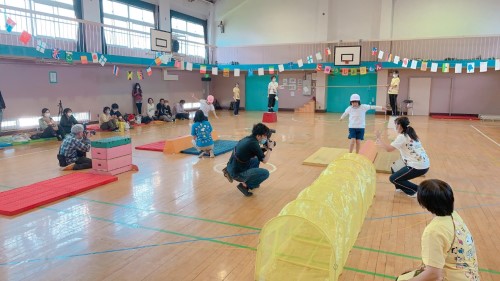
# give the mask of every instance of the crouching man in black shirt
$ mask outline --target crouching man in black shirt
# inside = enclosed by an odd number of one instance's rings
[[[251,190],[259,187],[259,185],[269,177],[269,171],[259,167],[260,162],[267,163],[270,157],[274,142],[268,141],[269,129],[266,125],[259,123],[253,126],[251,135],[240,140],[233,151],[226,168],[223,169],[224,176],[231,182],[234,180],[240,182],[236,187],[246,196],[251,196],[252,194]],[[260,145],[266,144],[264,153]]]

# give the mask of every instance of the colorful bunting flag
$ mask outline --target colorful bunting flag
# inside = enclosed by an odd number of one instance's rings
[[[234,69],[234,75],[235,77],[239,77],[240,75],[240,69]]]
[[[381,70],[382,70],[382,64],[381,63],[377,63],[375,67],[375,71],[377,72]]]
[[[285,65],[282,64],[278,65],[278,70],[279,72],[283,72],[284,70],[284,66]]]
[[[462,73],[462,63],[456,63],[455,66],[455,73]]]
[[[32,36],[31,35],[31,34],[26,31],[23,31],[20,36],[19,39],[19,41],[23,43],[25,45],[27,45],[29,41],[30,41]]]
[[[328,46],[325,50],[325,56],[327,56],[331,55],[331,50]]]
[[[88,59],[86,55],[82,55],[84,56],[81,56],[80,60],[82,64],[88,64]]]
[[[427,63],[428,62],[424,61],[421,63],[421,67],[420,70],[422,71],[426,71],[427,69]]]
[[[357,70],[359,69],[355,68],[351,68],[350,71],[350,75],[352,76],[356,76],[357,74]]]
[[[319,61],[323,60],[322,59],[322,54],[319,52],[317,52],[316,55],[316,59]]]
[[[391,62],[393,57],[392,54],[389,54],[387,57],[387,62]]]
[[[180,68],[181,66],[181,62],[177,60],[175,60],[174,67],[176,68]]]
[[[299,68],[303,67],[303,61],[304,60],[300,59],[296,61],[298,62],[297,63]]]
[[[483,61],[485,62],[480,62],[480,72],[487,72],[487,63],[489,62]]]
[[[52,52],[52,58],[58,60],[60,59],[60,50],[58,48],[54,48]]]
[[[314,62],[313,59],[312,55],[308,56],[307,57],[307,62],[310,64]]]
[[[371,52],[372,56],[375,56],[377,53],[377,48],[375,47],[372,48],[372,54]]]
[[[92,53],[92,61],[93,63],[97,63],[99,62],[98,58],[98,54],[96,53]]]
[[[500,70],[500,59],[496,59],[495,62],[495,71],[496,71]]]
[[[394,63],[397,64],[400,62],[400,57],[399,56],[395,56],[394,59]]]
[[[258,68],[258,74],[259,76],[263,76],[264,74],[264,68]]]
[[[180,63],[180,68],[181,70],[185,70],[185,66],[186,66],[184,61],[182,59]]]
[[[413,69],[417,69],[417,67],[418,61],[416,60],[412,60],[411,64],[411,68]]]
[[[347,76],[349,73],[349,69],[347,68],[342,68],[341,73],[342,71],[342,76]]]
[[[371,65],[368,69],[368,70],[370,73],[374,73],[376,70],[377,69],[372,66]]]
[[[114,64],[113,70],[113,74],[114,76],[118,76],[119,74],[119,67],[115,65]],[[129,80],[131,80],[130,78]]]
[[[106,62],[107,62],[107,58],[103,55],[101,55],[99,59],[99,64],[100,62],[101,66],[105,66]]]
[[[321,72],[322,70],[322,64],[317,64],[316,69],[316,71]]]
[[[366,75],[367,74],[367,70],[366,67],[360,67],[360,75]]]
[[[201,65],[200,68],[200,73],[202,74],[206,74],[206,66],[205,65]]]
[[[407,68],[408,66],[409,60],[406,58],[404,58],[402,63],[402,67]]]
[[[467,73],[474,73],[475,71],[475,63],[473,62],[469,62],[471,63],[467,63]]]
[[[380,50],[378,54],[378,59],[383,59],[384,53],[384,51]]]
[[[15,22],[9,17],[6,22],[6,28],[7,32],[11,32],[16,25],[16,22]]]
[[[151,76],[152,74],[152,68],[150,67],[149,66],[146,70],[148,76]]]
[[[73,64],[73,53],[68,51],[66,51],[66,62],[71,64],[72,62]]]
[[[138,70],[137,73],[138,80],[143,80],[143,74],[142,70]]]
[[[269,68],[269,74],[274,74],[274,68],[275,67],[271,66]]]
[[[161,65],[162,62],[160,57],[157,57],[157,59],[156,57],[154,61],[157,66]]]
[[[448,73],[449,71],[449,63],[443,63],[442,66],[442,72],[444,73]]]
[[[128,71],[127,74],[127,80],[132,80],[133,78],[133,72],[132,71]]]
[[[253,76],[253,71],[254,70],[250,69],[248,71],[248,76]]]
[[[165,54],[164,54],[160,56],[161,63],[166,64],[168,64],[170,61],[171,57],[169,55]]]
[[[330,74],[331,70],[331,67],[329,66],[325,66],[324,71],[325,74]]]
[[[193,70],[193,64],[191,62],[187,62],[186,65],[186,70],[191,71]]]
[[[334,69],[333,67],[333,74],[335,75],[339,75],[340,71],[339,68],[335,67]]]
[[[212,75],[218,75],[218,67],[212,67]]]
[[[438,67],[438,63],[431,63],[431,67],[430,71],[433,72],[437,72]]]
[[[37,40],[37,43],[36,50],[41,53],[45,53],[45,48],[46,50],[47,45],[46,43],[40,40]]]
[[[230,72],[229,68],[224,68],[223,71],[223,77],[229,77],[229,70]]]

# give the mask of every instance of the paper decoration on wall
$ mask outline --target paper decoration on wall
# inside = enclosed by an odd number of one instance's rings
[[[389,54],[387,57],[387,62],[391,62],[393,57],[392,54]]]
[[[137,73],[138,80],[143,80],[143,74],[142,70],[138,70]]]
[[[355,68],[351,68],[350,71],[350,75],[352,76],[356,76],[357,74],[357,70],[359,69]]]
[[[372,54],[371,52],[372,56],[375,56],[377,53],[377,48],[375,47],[372,48]]]
[[[6,24],[6,28],[7,32],[11,32],[15,26],[16,25],[16,21],[15,23],[10,17],[8,18],[7,19]]]
[[[325,56],[327,56],[331,55],[331,50],[328,46],[325,50]]]
[[[106,62],[107,62],[107,58],[103,55],[101,55],[99,59],[99,64],[100,62],[101,66],[105,66]]]
[[[234,75],[235,77],[239,77],[240,75],[240,69],[234,69]]]
[[[133,78],[133,72],[132,71],[128,71],[127,74],[127,80],[132,80]]]
[[[80,60],[82,64],[88,64],[88,59],[86,55],[84,55],[80,57]]]
[[[379,72],[378,71],[382,70],[382,64],[381,63],[377,63],[375,69],[375,71]]]
[[[66,62],[69,63],[73,63],[73,53],[71,52],[66,51]]]
[[[206,66],[205,65],[201,65],[200,68],[200,72],[201,74],[205,74],[206,72]]]
[[[438,63],[431,63],[431,67],[430,71],[433,72],[437,72],[438,67]]]
[[[317,64],[316,69],[316,71],[321,72],[322,70],[322,64]]]
[[[29,41],[30,41],[32,36],[31,35],[31,34],[26,31],[23,31],[20,36],[19,39],[19,41],[23,43],[25,45],[27,45]]]
[[[212,67],[212,75],[218,75],[218,67]]]
[[[278,70],[279,72],[283,72],[284,70],[284,66],[285,65],[282,64],[278,65]]]
[[[229,77],[229,68],[224,68],[223,71],[223,77]]]
[[[185,70],[185,63],[182,59],[180,62],[180,68],[181,70]]]
[[[360,67],[360,75],[366,75],[367,74],[367,70],[366,67]]]
[[[248,73],[248,76],[253,76],[253,70],[251,69],[249,69],[247,73]]]
[[[495,71],[496,71],[500,70],[500,59],[496,59],[495,62]]]
[[[162,62],[160,57],[157,57],[157,59],[156,57],[154,61],[157,66],[161,65]]]
[[[46,50],[47,45],[46,43],[40,40],[37,40],[37,43],[36,50],[41,53],[45,53],[45,48]]]
[[[474,73],[475,69],[475,63],[473,62],[469,62],[471,63],[467,63],[467,73]]]
[[[411,64],[411,68],[413,69],[417,69],[417,67],[418,61],[416,60],[412,60]]]
[[[92,61],[93,63],[97,63],[99,62],[98,58],[98,54],[96,53],[92,53]]]
[[[304,60],[300,59],[296,61],[298,62],[297,63],[299,68],[303,67],[303,61]]]
[[[409,60],[406,58],[404,58],[402,63],[402,67],[407,68],[408,66]]]
[[[347,76],[349,73],[349,69],[347,68],[342,68],[341,73],[342,71],[342,76]]]
[[[161,54],[160,59],[163,64],[166,64],[170,62],[171,57],[170,57],[166,54],[162,55]]]
[[[259,76],[263,76],[264,74],[264,68],[258,68],[258,74]]]
[[[146,70],[148,76],[151,76],[152,74],[152,68],[150,67],[149,66]]]
[[[462,63],[456,63],[455,66],[455,73],[462,73]]]
[[[480,62],[480,72],[487,72],[487,63],[489,62],[483,61],[485,62]]]
[[[333,69],[333,74],[335,75],[339,75],[340,73],[340,72],[339,68],[335,67]]]
[[[394,63],[397,64],[399,63],[400,59],[400,57],[399,56],[395,56],[394,59]]]
[[[275,67],[271,66],[269,68],[269,74],[274,74],[274,68]]]
[[[442,72],[444,73],[448,73],[449,71],[449,63],[443,63],[442,68]]]
[[[113,74],[114,76],[118,76],[119,74],[119,72],[120,68],[118,66],[114,65],[113,70]],[[129,80],[131,80],[130,78]]]
[[[329,66],[325,66],[324,73],[329,74],[330,74],[331,71],[331,67]]]
[[[56,48],[52,50],[52,58],[58,60],[60,59],[60,50],[57,48]]]
[[[177,60],[176,60],[174,64],[175,69],[176,68],[180,68],[181,66],[181,62]]]
[[[368,69],[368,70],[370,73],[374,73],[376,70],[377,69],[372,66],[371,65]]]
[[[381,49],[378,54],[378,59],[383,59],[384,53]]]
[[[426,71],[427,69],[427,62],[425,61],[421,63],[421,67],[420,70],[422,71]]]
[[[308,56],[307,57],[307,62],[310,64],[314,62],[313,59],[312,55]]]
[[[322,54],[319,52],[317,52],[316,55],[316,59],[319,61],[323,60],[322,59]]]
[[[293,62],[289,62],[288,64],[290,69],[294,68],[293,67]]]
[[[193,69],[193,64],[191,62],[187,62],[186,65],[186,70],[188,71],[192,71]]]

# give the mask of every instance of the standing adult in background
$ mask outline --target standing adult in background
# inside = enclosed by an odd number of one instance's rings
[[[279,98],[277,97],[278,91],[278,83],[274,74],[272,77],[271,75],[271,81],[268,85],[268,112],[274,112],[275,101]]]
[[[135,83],[135,84],[132,91],[132,95],[134,99],[136,107],[137,107],[138,115],[142,115],[142,99],[143,101],[142,91],[141,87],[139,83]]]
[[[399,88],[400,82],[399,74],[398,70],[393,72],[393,77],[390,84],[388,91],[390,101],[391,111],[392,116],[397,116],[397,96],[399,92]]]
[[[179,102],[175,104],[174,109],[175,118],[181,120],[185,119],[189,119],[189,113],[185,111],[184,107],[185,101],[186,100],[180,100]]]
[[[234,108],[234,110],[233,112],[235,116],[239,114],[240,98],[240,94],[239,83],[236,83],[234,88],[233,89]]]
[[[3,118],[3,112],[6,108],[6,107],[3,97],[1,93],[1,90],[0,93],[0,133],[1,131],[1,125]]]

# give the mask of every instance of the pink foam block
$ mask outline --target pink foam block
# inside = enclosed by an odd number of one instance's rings
[[[91,150],[91,154],[93,159],[111,159],[127,155],[130,155],[132,152],[132,146],[131,144],[127,144],[125,145],[109,148],[92,148]]]
[[[107,171],[113,170],[124,167],[128,165],[129,167],[132,163],[132,155],[130,154],[131,155],[127,155],[111,159],[92,159],[92,168],[96,170]]]
[[[121,167],[116,169],[104,171],[105,170],[93,170],[90,172],[94,174],[107,175],[111,175],[113,176],[130,171],[132,171],[132,165],[126,165],[128,166]]]
[[[263,115],[262,122],[267,123],[272,123],[277,122],[277,114],[274,112],[265,112]]]

